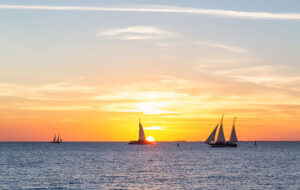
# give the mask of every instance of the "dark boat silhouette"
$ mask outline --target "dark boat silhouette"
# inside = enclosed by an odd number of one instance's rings
[[[235,130],[235,124],[236,116],[234,119],[231,133],[229,141],[226,141],[224,136],[223,127],[223,115],[222,117],[219,130],[218,133],[218,135],[216,139],[215,138],[216,133],[218,128],[218,123],[217,125],[205,142],[207,144],[211,145],[211,147],[237,147],[237,142],[238,142]]]
[[[154,142],[148,141],[146,139],[143,127],[140,121],[140,118],[139,120],[139,139],[136,141],[131,141],[127,144],[132,145],[150,145],[154,144]]]
[[[59,137],[59,133],[57,137],[56,138],[56,133],[52,141],[50,142],[53,143],[62,143],[62,140],[60,136]]]

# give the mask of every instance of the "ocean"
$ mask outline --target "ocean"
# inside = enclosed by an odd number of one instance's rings
[[[27,143],[0,143],[0,189],[44,189],[71,190],[80,189],[84,190],[105,189],[265,189],[290,189],[295,190],[300,189],[300,142],[257,142],[256,146],[251,142],[240,142],[237,148],[212,148],[204,143],[196,142],[181,142],[178,148],[176,142],[159,142],[154,145],[129,145],[123,142],[118,143],[108,142],[66,142],[61,144],[43,143]]]

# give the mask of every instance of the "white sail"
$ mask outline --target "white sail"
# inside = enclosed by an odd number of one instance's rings
[[[210,135],[205,142],[206,143],[211,143],[209,142],[214,141],[216,133],[218,127],[218,123],[217,125]]]
[[[145,135],[142,124],[139,122],[139,141],[145,141]]]
[[[238,142],[238,141],[235,130],[235,122],[236,118],[234,118],[234,120],[231,133],[229,142]]]
[[[223,129],[223,124],[221,124],[218,135],[216,142],[225,142],[225,139]]]
[[[224,132],[223,131],[223,125],[222,120],[223,122],[223,115],[222,117],[220,127],[218,135],[216,142],[225,142]]]

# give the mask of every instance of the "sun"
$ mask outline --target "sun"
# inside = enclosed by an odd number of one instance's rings
[[[155,142],[155,141],[154,137],[150,136],[149,136],[145,139],[149,142]]]

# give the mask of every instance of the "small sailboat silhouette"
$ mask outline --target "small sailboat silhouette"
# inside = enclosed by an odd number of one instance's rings
[[[219,125],[218,124],[209,136],[205,142],[205,143],[210,145],[213,147],[236,147],[238,142],[235,130],[235,126],[236,116],[234,119],[233,124],[229,141],[226,141],[224,136],[223,127],[223,115],[220,123],[220,127],[219,129],[217,138],[215,140],[215,136]]]
[[[154,142],[147,141],[146,138],[144,130],[142,125],[140,121],[140,117],[139,119],[139,137],[138,141],[130,141],[128,144],[132,145],[133,144],[141,145],[154,144]]]
[[[55,133],[53,140],[52,139],[51,143],[62,143],[62,138],[58,135],[60,134],[58,134],[57,138]]]

